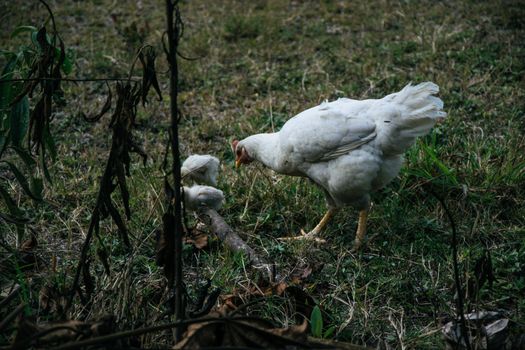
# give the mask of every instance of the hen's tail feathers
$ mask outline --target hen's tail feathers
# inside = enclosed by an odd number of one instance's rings
[[[443,101],[437,97],[433,96],[439,92],[439,86],[431,82],[425,82],[415,86],[409,85],[405,86],[402,90],[394,95],[391,101],[399,106],[397,117],[393,118],[389,126],[390,130],[385,151],[388,153],[398,154],[403,153],[414,143],[416,138],[428,134],[437,121],[445,118],[447,114],[443,110]]]

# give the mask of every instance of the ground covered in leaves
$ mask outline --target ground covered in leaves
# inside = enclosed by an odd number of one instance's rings
[[[268,294],[267,302],[251,305],[250,311],[283,327],[295,324],[297,310],[281,296],[285,287],[297,287],[321,306],[324,327],[321,336],[373,346],[383,341],[396,348],[442,348],[443,342],[440,328],[455,315],[455,294],[451,248],[451,231],[442,206],[427,190],[428,186],[444,198],[458,227],[460,268],[467,293],[466,310],[500,311],[519,327],[525,325],[525,138],[525,9],[519,2],[347,1],[244,1],[225,0],[219,1],[184,1],[180,7],[185,25],[180,54],[191,59],[180,62],[181,154],[210,153],[222,160],[219,186],[227,198],[221,214],[262,257],[274,263],[281,278],[273,288],[260,284],[260,273],[248,267],[244,255],[231,253],[214,236],[189,238],[184,247],[184,278],[190,297],[209,279],[212,287],[221,289],[221,304]],[[277,130],[289,117],[324,100],[340,97],[376,98],[401,89],[408,82],[430,81],[438,83],[448,118],[408,152],[402,173],[390,186],[373,196],[374,206],[369,219],[369,243],[359,254],[350,252],[358,214],[351,209],[339,213],[323,234],[328,243],[283,242],[276,239],[313,227],[325,210],[322,192],[303,179],[278,176],[258,165],[235,170],[229,142],[252,134]],[[58,29],[75,62],[70,78],[125,77],[138,47],[147,42],[157,48],[163,102],[154,101],[140,109],[136,134],[149,158],[145,166],[137,156],[129,180],[132,217],[128,223],[134,250],[128,254],[109,219],[100,228],[110,252],[111,275],[105,274],[93,244],[91,268],[96,291],[88,309],[76,303],[71,318],[97,319],[110,313],[125,330],[165,319],[167,293],[165,278],[155,262],[155,239],[164,209],[161,166],[168,122],[168,78],[161,43],[165,22],[163,2],[98,0],[87,2],[49,1],[55,13]],[[54,319],[72,279],[109,148],[108,118],[94,125],[83,121],[79,112],[94,113],[105,103],[104,83],[64,84],[67,106],[56,111],[52,131],[57,136],[58,158],[50,168],[54,182],[45,188],[45,203],[36,206],[21,194],[16,199],[30,214],[38,245],[33,248],[37,263],[25,268],[2,257],[1,290],[7,290],[13,281],[22,286],[21,300],[29,305],[27,312],[42,320]],[[41,25],[47,13],[35,1],[18,1],[0,4],[2,49],[12,48],[29,39],[22,36],[10,40],[9,35],[19,25]],[[16,228],[0,222],[4,245],[16,246]],[[167,333],[143,335],[142,345],[163,345]]]

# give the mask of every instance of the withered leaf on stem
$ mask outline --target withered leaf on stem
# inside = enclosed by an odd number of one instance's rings
[[[99,247],[101,248],[97,249],[97,254],[102,263],[106,273],[108,276],[110,273],[110,265],[108,259],[108,255],[106,250],[105,247]]]
[[[139,54],[139,58],[143,67],[142,92],[142,103],[144,106],[147,102],[147,94],[152,86],[158,94],[158,100],[162,102],[162,96],[159,84],[157,79],[155,67],[155,62],[156,56],[155,52],[152,48],[148,46],[142,50]]]
[[[61,73],[61,68],[65,60],[65,49],[63,41],[62,41],[59,36],[58,39],[60,47],[60,54],[58,58],[58,60],[55,65],[52,69],[52,77],[55,78],[51,81],[52,85],[52,93],[55,93],[60,90],[61,78],[62,78]]]
[[[82,268],[83,274],[83,279],[86,291],[87,297],[89,300],[95,289],[95,285],[92,277],[90,271],[91,258],[88,258],[85,263],[84,267]]]
[[[106,80],[106,85],[108,89],[108,92],[106,100],[100,112],[91,116],[88,116],[84,114],[83,113],[83,117],[86,121],[91,122],[96,122],[100,120],[111,108],[112,100],[112,91],[110,87],[108,82]]]
[[[143,85],[130,79],[125,82],[117,82],[115,86],[116,96],[116,104],[109,125],[112,131],[112,140],[110,152],[100,184],[96,203],[93,209],[88,233],[83,245],[81,254],[67,306],[71,306],[73,297],[78,291],[78,286],[80,275],[88,255],[90,245],[94,233],[100,238],[98,233],[100,222],[109,215],[117,226],[119,236],[128,249],[131,250],[131,244],[127,227],[125,222],[117,208],[113,203],[112,195],[118,186],[120,190],[122,203],[127,218],[131,219],[130,197],[127,185],[126,177],[130,175],[131,153],[136,153],[142,156],[146,161],[146,154],[135,141],[133,135],[133,130],[137,113],[137,107],[143,94]],[[94,122],[110,109],[112,96],[110,90],[108,97],[100,113],[89,119]],[[105,250],[99,250],[98,254],[107,273],[109,273],[109,265]],[[128,76],[132,77],[133,65]],[[154,67],[154,62],[149,62],[150,66]],[[150,58],[154,59],[153,52]]]
[[[467,297],[472,300],[477,300],[480,291],[484,285],[488,282],[491,289],[494,281],[496,280],[493,271],[492,262],[490,252],[487,248],[482,256],[477,260],[474,267],[474,276],[468,279],[467,288]]]
[[[163,216],[163,222],[162,241],[163,245],[159,247],[159,249],[157,252],[157,261],[160,262],[164,269],[164,274],[168,281],[168,283],[170,286],[173,282],[175,270],[174,265],[174,246],[175,244],[173,234],[169,234],[174,231],[175,222],[175,218],[172,212],[174,206],[170,205],[167,212]]]

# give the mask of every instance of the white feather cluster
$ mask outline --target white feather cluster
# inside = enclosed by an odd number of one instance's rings
[[[217,158],[210,155],[191,155],[184,161],[181,167],[181,176],[184,178],[189,177],[197,183],[201,184],[200,183],[213,186],[217,186],[217,180],[219,168],[219,161]]]
[[[222,191],[210,186],[194,185],[191,187],[184,187],[184,195],[185,205],[188,210],[192,211],[196,211],[202,206],[206,206],[215,210],[219,210],[224,202],[224,196]]]
[[[205,206],[216,210],[220,209],[224,201],[224,196],[222,191],[210,186],[216,186],[220,162],[216,157],[209,155],[190,155],[183,163],[181,167],[181,175],[183,179],[186,178],[192,179],[196,184],[190,187],[184,186],[183,190],[186,210],[195,211],[200,207]],[[200,184],[212,185],[206,186]]]

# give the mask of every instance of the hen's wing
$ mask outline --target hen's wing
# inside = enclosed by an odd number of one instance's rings
[[[366,116],[366,108],[362,108],[358,101],[350,101],[358,108],[341,108],[341,101],[337,101],[330,103],[324,103],[301,113],[288,121],[280,131],[280,140],[281,146],[285,151],[290,152],[306,161],[311,163],[331,160],[348,153],[353,150],[370,141],[376,137],[376,125],[374,121]]]

